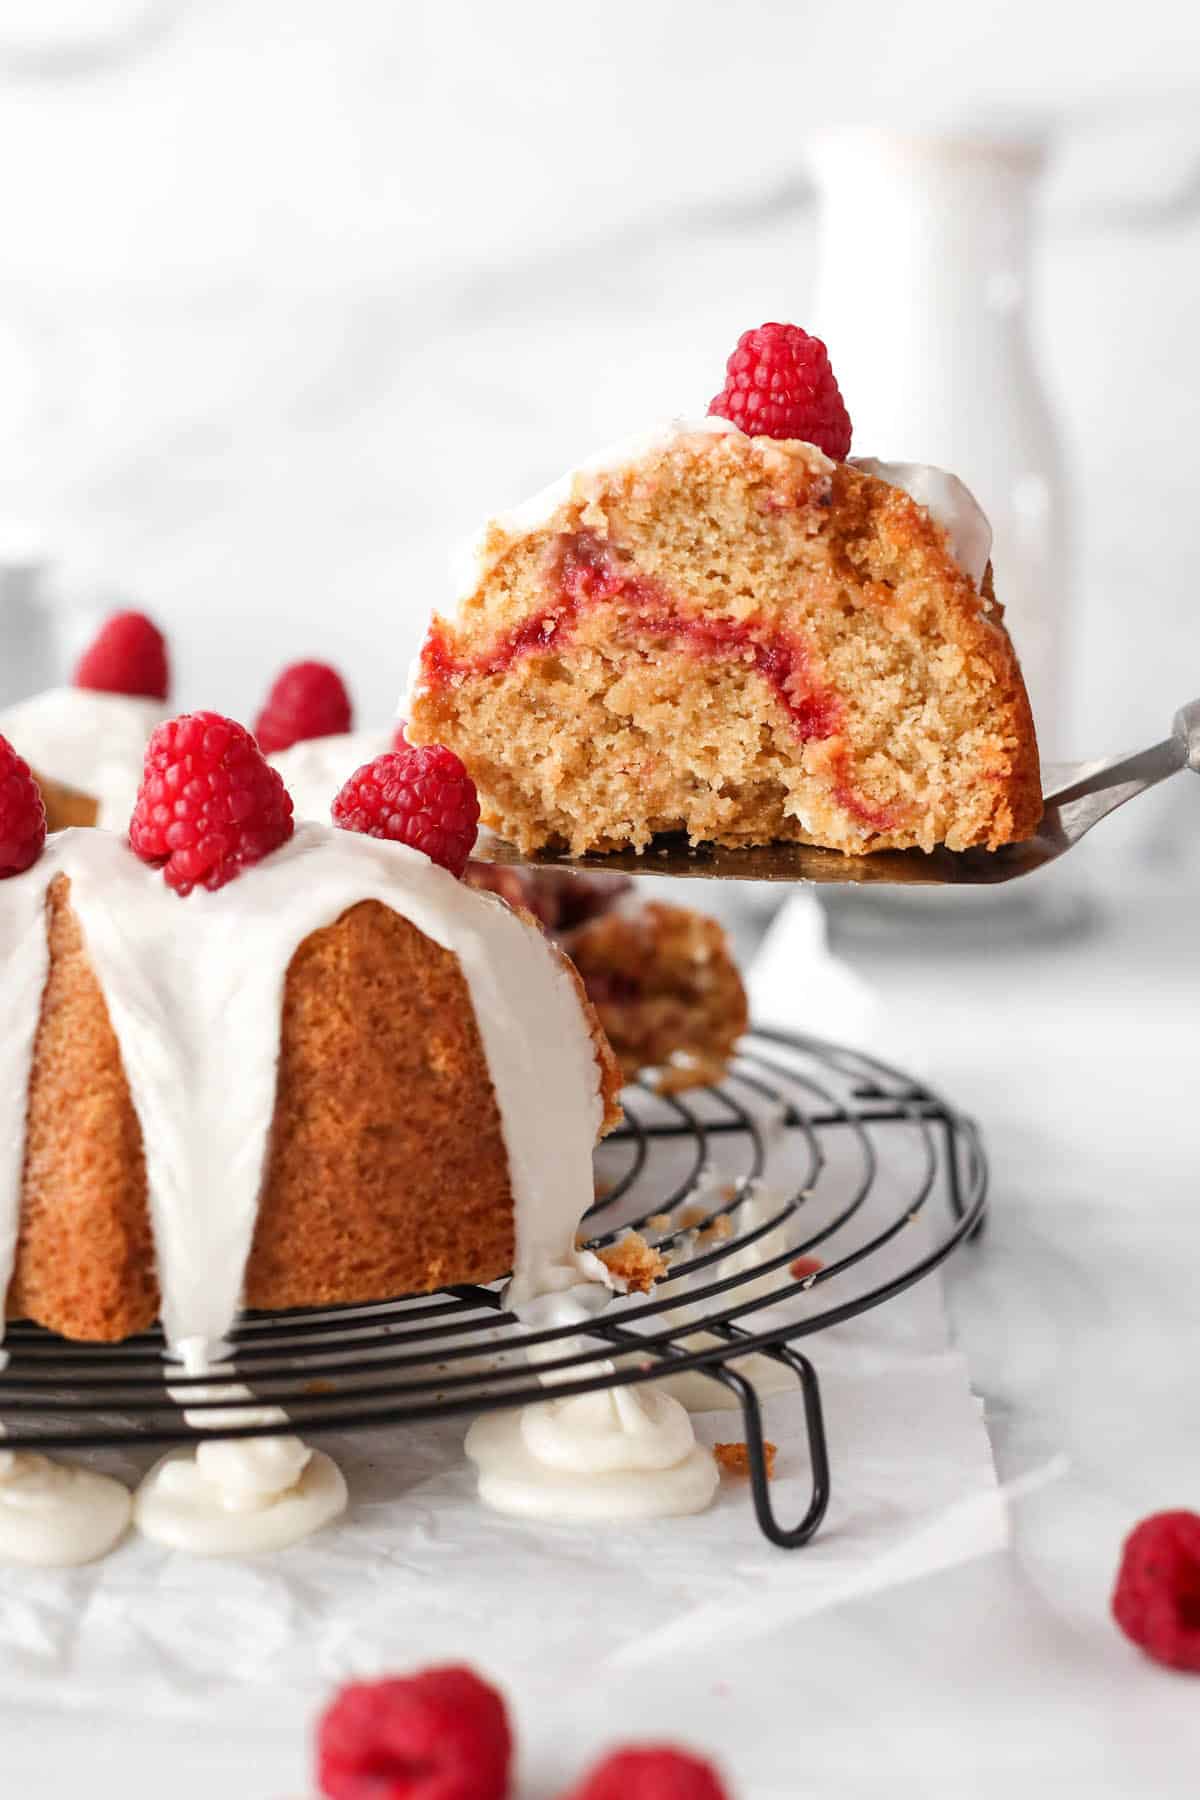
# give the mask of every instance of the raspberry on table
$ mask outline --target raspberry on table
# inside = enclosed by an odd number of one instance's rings
[[[47,817],[41,793],[28,765],[5,738],[0,737],[0,878],[15,876],[28,870],[40,857],[47,835]]]
[[[727,418],[748,435],[802,440],[813,444],[834,460],[845,461],[851,445],[851,423],[822,341],[792,324],[769,322],[743,333],[727,362],[725,384],[709,405],[709,414]]]
[[[664,1745],[628,1746],[613,1752],[591,1771],[582,1784],[563,1796],[563,1800],[730,1800],[727,1791],[711,1764],[682,1749]]]
[[[301,661],[286,667],[276,679],[255,724],[254,734],[261,750],[266,754],[281,752],[302,741],[348,733],[352,728],[352,706],[346,687],[339,673],[330,665],[317,661]]]
[[[480,812],[476,787],[458,756],[442,745],[416,747],[405,744],[358,769],[344,785],[331,806],[334,824],[344,829],[408,844],[461,879],[475,842]]]
[[[513,1741],[503,1697],[467,1667],[442,1667],[407,1677],[349,1684],[338,1693],[319,1720],[316,1743],[317,1783],[324,1800],[508,1800]]]
[[[73,684],[77,688],[166,701],[169,693],[169,667],[166,643],[162,633],[146,615],[135,611],[124,611],[110,617],[80,660],[74,673]]]
[[[293,804],[280,776],[266,761],[250,733],[237,723],[210,711],[183,715],[158,727],[147,749],[142,781],[130,826],[130,846],[143,861],[162,867],[167,884],[182,896],[199,886],[215,891],[286,842],[294,831]]]
[[[1151,1658],[1176,1669],[1200,1673],[1200,1514],[1185,1509],[1154,1514],[1141,1521],[1126,1539],[1112,1603],[1113,1614],[1122,1631]]]

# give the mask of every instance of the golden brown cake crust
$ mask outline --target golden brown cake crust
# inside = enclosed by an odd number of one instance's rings
[[[688,433],[632,463],[582,477],[542,526],[512,534],[494,526],[485,542],[481,579],[452,621],[433,620],[407,722],[412,741],[446,743],[462,756],[479,785],[484,821],[528,850],[554,843],[579,851],[645,844],[661,830],[734,844],[796,838],[858,853],[888,847],[997,845],[1032,835],[1042,812],[1034,722],[1015,655],[987,574],[980,594],[953,557],[944,531],[904,492],[848,464],[832,464],[806,444]]]
[[[456,959],[387,907],[369,900],[305,940],[292,958],[285,985],[277,1095],[258,1224],[247,1271],[246,1304],[266,1308],[363,1301],[504,1275],[514,1260],[512,1196],[498,1110],[467,987]],[[141,1135],[106,1006],[69,901],[69,881],[60,875],[49,890],[47,922],[50,962],[31,1074],[20,1236],[7,1310],[79,1340],[115,1341],[149,1326],[157,1316],[158,1296]],[[619,1120],[619,1071],[571,969],[594,1039],[606,1130]]]
[[[34,777],[41,792],[47,815],[48,831],[52,833],[75,827],[92,827],[97,824],[100,808],[96,798],[33,771]]]
[[[104,998],[91,967],[79,923],[69,903],[69,880],[60,874],[51,885],[46,905],[50,962],[35,1045],[29,1093],[20,1234],[6,1308],[10,1316],[28,1318],[70,1337],[110,1342],[147,1328],[157,1315],[158,1296],[141,1135]]]

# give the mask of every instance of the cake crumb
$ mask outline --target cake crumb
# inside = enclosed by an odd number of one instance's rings
[[[744,1476],[749,1474],[750,1461],[748,1444],[742,1442],[718,1443],[713,1446],[713,1454],[723,1475]],[[764,1440],[764,1455],[768,1480],[773,1479],[777,1446],[772,1442]]]
[[[661,1212],[649,1216],[645,1222],[646,1228],[661,1233],[669,1232],[673,1227],[674,1223],[671,1215],[665,1212]]]
[[[733,1236],[734,1227],[731,1218],[726,1214],[718,1214],[712,1221],[700,1234],[699,1240],[702,1244],[729,1239]]]
[[[692,1204],[685,1208],[679,1216],[678,1225],[680,1229],[692,1229],[704,1225],[710,1215],[707,1209],[701,1204]]]
[[[616,1244],[600,1250],[597,1254],[613,1276],[624,1283],[628,1292],[649,1293],[657,1281],[668,1272],[668,1263],[661,1253],[638,1232],[630,1232]]]
[[[682,1056],[657,1072],[654,1083],[657,1092],[667,1096],[689,1091],[698,1087],[717,1086],[724,1077],[726,1065],[723,1060],[701,1056]]]
[[[325,1378],[315,1378],[305,1383],[304,1393],[318,1396],[331,1394],[337,1391],[335,1382]]]

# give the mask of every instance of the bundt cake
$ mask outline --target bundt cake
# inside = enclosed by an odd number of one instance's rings
[[[181,897],[115,833],[73,829],[51,839],[32,868],[0,883],[0,966],[6,999],[6,1029],[0,1040],[0,1271],[9,1313],[82,1340],[116,1341],[161,1319],[170,1340],[220,1342],[240,1304],[265,1308],[362,1301],[516,1273],[530,1292],[578,1281],[587,1262],[573,1247],[578,1221],[592,1199],[591,1148],[617,1117],[618,1071],[572,968],[531,921],[402,845],[310,823],[230,885]]]
[[[1027,695],[991,584],[988,523],[963,485],[938,471],[839,461],[798,437],[749,436],[726,417],[679,424],[596,459],[486,530],[452,619],[434,616],[413,677],[405,716],[411,742],[448,744],[465,761],[479,789],[483,820],[526,852],[564,845],[572,854],[648,844],[656,833],[676,832],[729,845],[797,840],[857,854],[887,847],[995,847],[1033,834],[1041,814],[1038,755]]]

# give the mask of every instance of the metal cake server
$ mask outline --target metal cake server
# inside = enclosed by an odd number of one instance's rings
[[[546,851],[527,856],[484,830],[473,854],[480,860],[513,866],[551,866],[572,870],[721,880],[912,885],[993,885],[1024,877],[1069,851],[1108,814],[1185,767],[1200,772],[1200,703],[1197,699],[1177,712],[1170,737],[1134,755],[1084,764],[1050,765],[1044,770],[1045,812],[1036,837],[995,851],[887,850],[860,857],[793,842],[733,849],[709,844],[690,846],[682,833],[657,839],[641,854],[628,850],[575,857]]]

